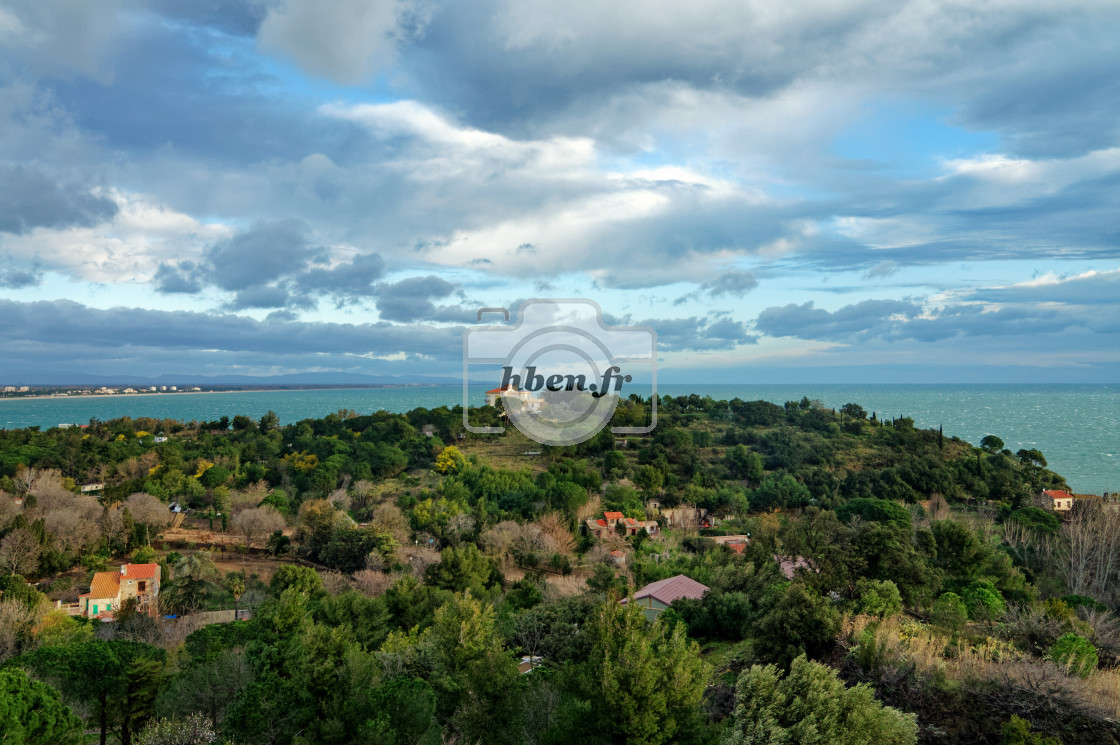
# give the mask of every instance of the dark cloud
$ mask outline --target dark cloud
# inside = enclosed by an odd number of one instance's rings
[[[356,299],[373,296],[376,291],[373,283],[384,275],[385,263],[378,253],[358,255],[352,261],[341,264],[332,269],[311,269],[296,278],[294,282],[302,291],[333,295],[341,299]]]
[[[286,288],[277,286],[257,286],[238,291],[229,306],[233,310],[256,308],[283,308],[293,303],[293,298]]]
[[[387,321],[410,322],[421,320],[447,320],[452,319],[458,322],[470,322],[469,312],[453,307],[436,307],[431,300],[446,297],[460,290],[459,286],[433,275],[429,276],[410,278],[394,283],[384,283],[377,287],[378,295],[376,305],[380,318]]]
[[[255,35],[270,6],[277,4],[272,0],[153,0],[148,5],[149,9],[172,20],[215,29],[231,35],[246,36]]]
[[[89,189],[71,185],[61,185],[39,170],[21,165],[0,164],[0,231],[21,234],[38,227],[57,228],[92,225],[113,218],[117,211],[117,206],[112,200],[92,194]]]
[[[0,348],[34,350],[44,353],[52,349],[81,348],[84,354],[100,347],[102,359],[149,349],[181,355],[206,350],[233,353],[259,353],[281,358],[291,355],[366,355],[421,354],[440,360],[462,359],[462,328],[376,323],[351,324],[295,321],[285,314],[263,322],[234,314],[212,314],[183,311],[163,311],[121,307],[104,310],[65,300],[30,302],[0,300],[0,315],[6,322],[0,326]]]
[[[198,267],[191,261],[182,261],[175,265],[163,263],[158,267],[153,279],[156,291],[169,294],[175,293],[192,294],[201,293],[202,285],[200,281]]]
[[[768,308],[760,313],[753,325],[761,333],[776,337],[794,337],[807,340],[840,342],[852,344],[878,340],[893,342],[912,340],[920,342],[936,342],[958,337],[982,336],[1019,337],[1055,334],[1076,328],[1102,333],[1115,333],[1109,323],[1120,316],[1114,312],[1090,315],[1078,309],[1029,304],[989,307],[979,303],[956,304],[941,308],[926,309],[912,301],[868,300],[832,311],[816,308],[812,302]]]
[[[777,337],[795,337],[814,340],[850,340],[865,336],[878,336],[889,324],[889,318],[896,316],[912,318],[921,312],[921,308],[913,303],[904,301],[868,300],[831,312],[814,307],[813,302],[768,308],[760,313],[755,322],[757,330],[767,335]]]
[[[730,350],[740,345],[757,343],[757,338],[748,332],[744,323],[725,317],[702,317],[647,319],[635,322],[631,316],[618,317],[604,312],[602,321],[609,326],[639,326],[652,328],[657,335],[657,349],[662,352]]]
[[[689,301],[698,300],[701,294],[705,293],[712,298],[728,295],[741,296],[754,289],[758,286],[758,281],[752,272],[732,270],[725,272],[714,280],[702,283],[697,290],[680,297],[674,301],[674,305],[679,305]]]
[[[327,254],[323,248],[310,245],[308,225],[302,220],[291,218],[284,220],[258,222],[251,228],[211,248],[206,255],[208,278],[217,286],[227,290],[241,290],[300,273],[312,262],[325,260]]]
[[[40,284],[42,280],[42,273],[37,267],[27,268],[17,268],[0,266],[0,288],[13,289],[19,289],[36,286]]]

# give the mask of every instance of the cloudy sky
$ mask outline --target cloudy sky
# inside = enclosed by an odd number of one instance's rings
[[[614,324],[650,324],[658,333],[663,380],[733,382],[1119,381],[1120,355],[1120,5],[1114,2],[871,0],[642,0],[136,0],[0,0],[0,378],[64,369],[100,374],[351,372],[410,376],[455,374],[462,359],[462,330],[480,306],[514,306],[531,297],[586,297],[597,301]]]

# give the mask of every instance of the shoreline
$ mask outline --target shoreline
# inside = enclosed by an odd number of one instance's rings
[[[221,394],[238,393],[267,393],[336,390],[368,390],[418,388],[436,388],[457,385],[455,384],[435,384],[399,385],[387,384],[385,385],[357,386],[321,386],[302,388],[260,388],[221,390],[146,392],[130,393],[62,395],[32,395],[12,397],[0,396],[0,402],[36,400],[56,400],[67,401],[112,399],[116,398],[175,397],[185,395]]]

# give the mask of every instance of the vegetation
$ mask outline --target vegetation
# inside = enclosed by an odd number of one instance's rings
[[[1037,494],[1066,485],[1036,450],[1012,454],[991,434],[978,447],[915,427],[909,419],[881,421],[853,402],[835,413],[807,399],[786,405],[693,397],[661,398],[655,432],[621,442],[607,430],[576,447],[540,447],[513,431],[483,437],[464,432],[459,409],[414,410],[405,415],[341,413],[282,426],[276,416],[197,422],[122,419],[69,429],[0,431],[0,742],[78,742],[82,731],[99,742],[303,745],[345,743],[716,743],[1115,742],[1119,737],[1120,510],[1102,500],[1081,500],[1071,515],[1057,516]],[[50,601],[73,602],[94,575],[127,562],[161,564],[159,619],[126,604],[110,624],[71,616]],[[637,587],[680,573],[711,588],[701,599],[680,599],[651,621],[638,605],[618,602]],[[660,523],[656,529],[585,534],[585,521],[609,510]],[[645,421],[649,402],[635,397],[618,404],[616,426]],[[251,619],[216,623],[206,610],[249,610]],[[476,424],[496,424],[501,412],[487,408],[470,412]],[[103,483],[95,497],[79,487]],[[723,545],[720,535],[748,536]]]

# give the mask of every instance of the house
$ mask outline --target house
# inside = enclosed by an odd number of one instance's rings
[[[1042,490],[1042,496],[1050,500],[1050,505],[1053,510],[1058,512],[1062,512],[1071,510],[1075,499],[1074,495],[1068,492],[1060,490]]]
[[[708,510],[696,507],[680,507],[660,510],[665,520],[668,528],[712,528],[717,527],[719,520]]]
[[[743,535],[716,536],[712,536],[712,540],[719,545],[725,545],[738,554],[742,554],[749,543],[749,535]]]
[[[533,656],[525,655],[520,658],[518,668],[520,674],[525,674],[530,672],[541,665],[543,662],[543,657],[539,656]]]
[[[642,607],[647,619],[654,622],[664,609],[668,608],[674,601],[682,598],[699,599],[710,589],[706,586],[684,575],[678,575],[673,577],[652,583],[635,592],[632,598],[622,599],[622,605],[632,601]]]
[[[508,386],[493,389],[486,392],[486,404],[490,406],[495,406],[500,397],[503,399],[503,404],[508,406],[511,398],[519,400],[524,408],[532,412],[539,411],[545,401],[534,396],[531,392],[518,390],[516,386]]]
[[[807,569],[814,572],[819,573],[819,569],[814,568],[807,560],[800,556],[783,556],[775,554],[773,557],[778,564],[781,572],[788,579],[792,581],[798,569]]]
[[[138,601],[138,610],[155,616],[157,612],[157,599],[160,587],[161,566],[154,564],[123,564],[118,571],[95,573],[91,585],[90,592],[79,596],[78,615],[109,621],[125,601],[135,597]]]
[[[626,554],[620,550],[612,550],[607,557],[606,561],[609,565],[619,569],[626,569]]]
[[[618,525],[622,523],[625,536],[636,536],[640,530],[645,529],[650,536],[659,534],[659,524],[652,520],[640,520],[625,517],[623,513],[615,511],[604,512],[603,518],[590,518],[584,521],[583,529],[586,535],[602,538],[619,531]]]

